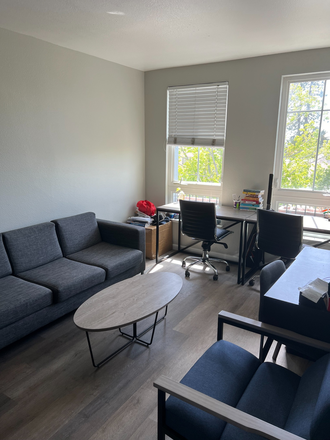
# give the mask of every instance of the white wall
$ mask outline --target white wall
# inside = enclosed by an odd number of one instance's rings
[[[227,135],[224,168],[223,193],[223,204],[230,205],[233,193],[240,194],[244,187],[263,188],[267,190],[269,173],[273,172],[273,168],[281,79],[281,75],[323,71],[330,71],[330,48],[297,52],[210,64],[145,72],[146,123],[146,197],[157,205],[165,203],[166,156],[165,151],[166,129],[166,94],[168,86],[225,81],[229,81],[229,89]]]
[[[99,218],[123,221],[132,214],[137,201],[145,197],[144,85],[144,76],[142,72],[63,48],[26,36],[0,29],[0,232],[87,211],[94,211]]]

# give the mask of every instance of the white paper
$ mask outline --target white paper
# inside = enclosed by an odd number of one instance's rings
[[[300,291],[302,295],[315,303],[317,303],[322,296],[328,291],[328,283],[325,281],[319,278],[318,278],[302,287],[299,288]]]

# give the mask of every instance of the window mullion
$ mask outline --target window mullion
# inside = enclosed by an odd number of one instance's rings
[[[324,85],[323,94],[322,104],[320,116],[319,126],[319,130],[317,144],[316,156],[315,160],[314,173],[313,184],[312,188],[314,192],[315,189],[315,182],[317,169],[318,155],[320,146],[319,145],[320,140],[322,123],[323,117],[323,113],[325,97],[326,87],[326,81],[324,81]]]
[[[200,148],[198,147],[197,163],[197,182],[200,182],[199,172],[200,158]]]

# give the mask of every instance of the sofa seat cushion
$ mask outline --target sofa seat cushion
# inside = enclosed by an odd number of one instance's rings
[[[52,304],[53,300],[53,296],[52,291],[45,287],[31,283],[11,275],[10,275],[0,279],[0,328],[3,328],[44,308]]]
[[[224,340],[220,340],[209,349],[205,353],[195,364],[181,381],[185,385],[232,406],[236,406],[254,374],[260,364],[259,360],[255,356],[243,349]],[[182,436],[191,440],[199,440],[203,439],[214,440],[219,440],[226,423],[215,417],[171,396],[166,402],[166,424],[171,428],[180,433]]]
[[[92,246],[102,241],[96,218],[94,213],[90,212],[80,214],[52,221],[56,224],[56,229],[60,244],[63,251],[63,255],[66,256]]]
[[[323,440],[330,437],[330,354],[327,354],[311,365],[302,376],[298,390],[289,416],[284,429],[304,438],[310,438],[314,440]]]
[[[64,258],[60,258],[50,263],[22,273],[18,274],[19,277],[32,282],[45,286],[52,290],[53,294],[54,302],[61,302],[85,290],[103,282],[105,280],[106,272],[101,268],[80,263]]]
[[[143,253],[139,250],[115,245],[104,242],[100,243],[76,253],[68,255],[68,258],[83,263],[97,266],[103,268],[107,273],[107,279],[111,279],[132,268],[137,265],[141,264],[143,260]]]
[[[284,428],[289,414],[295,398],[300,381],[300,377],[291,371],[276,364],[265,362],[259,367],[235,408],[261,419],[278,427]],[[221,440],[250,440],[261,439],[261,437],[242,430],[228,423],[221,437]]]

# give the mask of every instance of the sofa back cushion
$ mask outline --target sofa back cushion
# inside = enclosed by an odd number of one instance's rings
[[[29,270],[48,263],[62,257],[62,252],[57,237],[54,224],[50,222],[47,222],[3,233],[4,240],[12,266],[13,271],[15,274]]]
[[[2,234],[0,234],[0,278],[2,278],[11,274],[12,272],[11,266],[9,261],[8,256],[5,249],[3,241]]]
[[[52,221],[56,224],[56,229],[59,240],[64,256],[66,256],[78,252],[101,242],[101,236],[96,219],[95,214],[91,212],[81,214]]]
[[[330,428],[330,354],[327,354],[313,364],[304,374],[301,379],[295,399],[285,426],[285,429],[299,436],[313,440],[322,440],[329,438]]]

